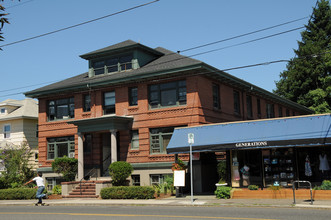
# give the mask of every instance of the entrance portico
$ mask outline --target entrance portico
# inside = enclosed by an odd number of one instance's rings
[[[83,179],[84,175],[84,133],[101,132],[109,131],[110,135],[111,148],[110,152],[111,152],[110,158],[112,163],[117,161],[117,131],[124,130],[128,130],[132,123],[134,117],[121,116],[111,115],[107,115],[101,117],[77,120],[68,122],[69,124],[73,124],[77,126],[78,134],[78,180]]]

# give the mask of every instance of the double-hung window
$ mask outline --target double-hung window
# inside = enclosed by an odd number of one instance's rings
[[[261,118],[261,103],[260,99],[257,99],[257,108],[258,118]]]
[[[158,185],[163,184],[164,180],[164,176],[161,174],[153,174],[151,175],[150,176],[150,181],[151,185]]]
[[[279,105],[278,112],[278,117],[283,117],[283,108],[280,106]]]
[[[246,103],[247,111],[247,115],[249,118],[253,118],[252,105],[252,97],[250,96],[246,96]]]
[[[234,112],[236,115],[240,115],[240,95],[238,91],[234,90],[233,92],[234,102]]]
[[[212,90],[213,94],[213,105],[214,109],[220,109],[220,92],[219,85],[217,84],[213,84],[212,88],[213,92]]]
[[[156,108],[173,106],[184,105],[186,104],[186,81],[184,80],[180,80],[182,81],[178,81],[160,84],[150,85],[149,88],[149,104],[151,108]]]
[[[72,136],[68,137],[47,138],[47,158],[48,160],[52,160],[56,158],[61,158],[65,156],[69,156],[70,153],[73,154],[75,153],[75,146],[74,137]]]
[[[134,106],[138,105],[138,88],[136,87],[133,87],[129,88],[129,104],[130,106]]]
[[[274,104],[269,104],[269,102],[266,106],[266,110],[267,118],[274,118],[275,117]]]
[[[139,135],[138,130],[135,130],[131,131],[131,149],[139,149]]]
[[[170,128],[156,128],[150,129],[150,150],[151,154],[162,154],[166,153],[166,148],[170,141],[171,137],[173,133],[174,128],[172,127],[168,127]]]
[[[75,111],[74,98],[72,97],[70,98],[61,99],[55,100],[50,100],[48,103],[48,120],[50,121],[54,120],[63,119],[74,118],[74,109]]]
[[[88,112],[91,111],[91,97],[88,93],[88,95],[84,95],[84,104],[83,108],[84,112]]]
[[[6,138],[10,138],[11,130],[11,125],[4,125],[4,136],[5,140]]]
[[[110,91],[112,92],[105,92],[104,95],[104,114],[114,114],[115,112],[115,91]]]

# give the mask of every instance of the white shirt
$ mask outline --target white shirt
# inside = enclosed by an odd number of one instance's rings
[[[328,162],[327,157],[328,156],[324,155],[325,156],[319,155],[320,163],[319,170],[323,171],[327,170],[331,170],[330,169]]]
[[[45,186],[44,183],[44,179],[43,178],[38,176],[38,177],[33,178],[33,182],[34,180],[39,188],[41,186]]]

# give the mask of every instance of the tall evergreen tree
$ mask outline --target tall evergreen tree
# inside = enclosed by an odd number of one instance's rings
[[[313,9],[313,12],[305,31],[301,32],[302,40],[298,42],[298,50],[294,50],[296,57],[291,59],[287,65],[287,69],[280,74],[280,80],[276,83],[276,87],[275,93],[281,96],[310,108],[317,113],[326,113],[331,112],[331,78],[330,74],[331,70],[331,12],[329,0],[321,0],[317,2],[317,7]]]

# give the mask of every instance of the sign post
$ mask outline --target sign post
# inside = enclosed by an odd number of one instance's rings
[[[192,163],[192,145],[194,142],[194,134],[192,133],[188,133],[188,142],[190,145],[190,174],[191,190],[191,202],[193,205],[193,170],[192,166],[193,168]]]

